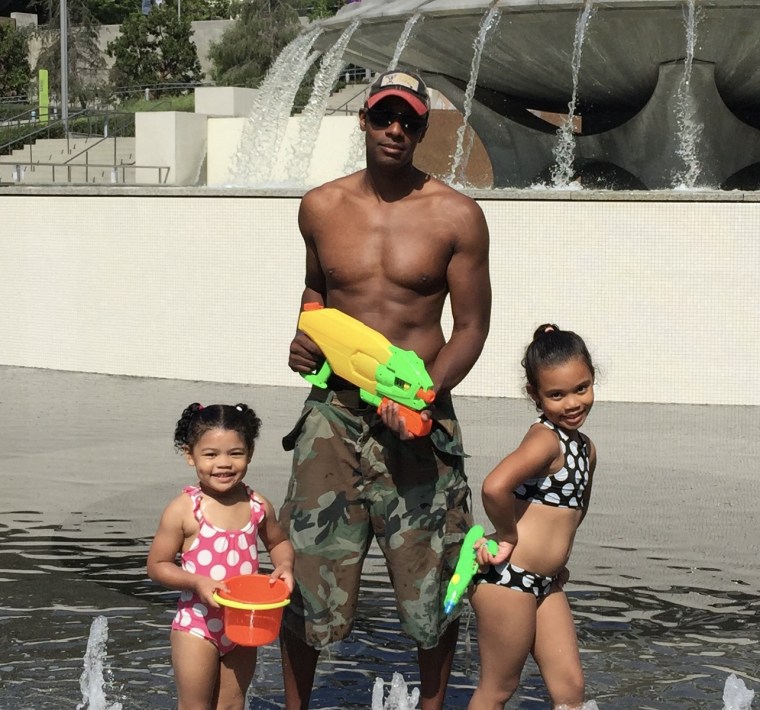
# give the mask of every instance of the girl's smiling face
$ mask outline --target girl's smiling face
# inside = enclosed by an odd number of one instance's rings
[[[583,425],[594,403],[594,378],[586,362],[580,358],[573,358],[557,366],[542,368],[538,374],[538,388],[529,387],[527,391],[550,422],[566,430],[577,430]]]
[[[195,467],[201,486],[211,492],[223,495],[236,487],[245,477],[253,452],[248,450],[239,434],[233,430],[218,428],[213,428],[204,432],[192,448],[185,453],[188,464]]]

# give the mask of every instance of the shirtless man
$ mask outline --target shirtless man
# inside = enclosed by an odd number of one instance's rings
[[[423,710],[442,709],[458,633],[458,619],[442,612],[443,595],[454,568],[463,534],[472,523],[460,432],[449,393],[468,373],[481,353],[489,328],[491,293],[488,265],[488,228],[480,207],[472,200],[412,166],[414,151],[426,133],[430,102],[425,85],[418,76],[399,71],[379,75],[358,118],[365,136],[367,168],[309,191],[300,205],[299,226],[306,246],[306,275],[302,303],[315,302],[341,310],[384,334],[395,346],[415,351],[425,362],[436,392],[435,402],[422,416],[434,420],[429,436],[413,437],[393,402],[380,413],[360,400],[357,388],[333,375],[328,390],[312,389],[296,428],[282,441],[287,450],[294,449],[293,471],[281,517],[295,548],[297,589],[285,616],[282,644],[286,710],[308,709],[319,652],[328,644],[345,638],[353,625],[363,560],[374,535],[382,551],[395,592],[402,628],[417,641]],[[313,371],[324,359],[317,345],[300,331],[290,345],[289,367],[298,373]],[[453,331],[446,342],[440,318],[448,294],[453,317]]]

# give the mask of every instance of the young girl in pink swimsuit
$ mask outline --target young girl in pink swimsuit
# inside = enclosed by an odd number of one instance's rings
[[[258,537],[264,543],[274,567],[270,579],[282,579],[292,592],[294,550],[281,530],[271,503],[243,483],[254,449],[261,423],[254,411],[244,404],[203,406],[195,402],[184,410],[175,430],[175,446],[196,470],[199,485],[187,486],[164,510],[148,556],[147,571],[151,579],[165,587],[180,591],[177,613],[171,627],[172,661],[178,693],[178,710],[207,709],[243,710],[247,689],[252,679],[256,661],[256,648],[239,646],[231,642],[224,633],[222,611],[212,596],[215,590],[228,591],[224,580],[236,575],[257,573],[258,569]],[[175,563],[178,554],[181,560],[181,567]]]

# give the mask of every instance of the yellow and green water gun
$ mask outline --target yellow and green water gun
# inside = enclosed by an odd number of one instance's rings
[[[405,350],[392,345],[385,336],[356,319],[335,308],[325,308],[319,303],[305,303],[298,322],[298,328],[309,336],[320,348],[325,357],[325,362],[317,372],[305,374],[305,379],[320,388],[326,388],[329,375],[333,373],[357,386],[362,400],[379,408],[389,399],[399,404],[400,415],[404,418],[407,431],[417,436],[428,435],[433,421],[423,419],[420,413],[434,401],[433,383],[421,358],[411,350]]]
[[[475,545],[485,534],[484,527],[475,524],[467,533],[464,538],[455,570],[448,586],[443,606],[445,614],[450,614],[454,609],[466,592],[479,566],[477,561]],[[495,555],[498,550],[498,544],[493,540],[487,540],[488,551]]]

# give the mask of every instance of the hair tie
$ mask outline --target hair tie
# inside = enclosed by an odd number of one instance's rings
[[[204,408],[205,407],[201,404],[198,405],[198,410],[196,411],[202,411]]]
[[[235,408],[237,411],[242,412],[243,410],[242,406],[238,405]]]
[[[543,332],[546,334],[551,332],[555,332],[556,329],[551,325],[547,325],[549,326],[546,326]]]

